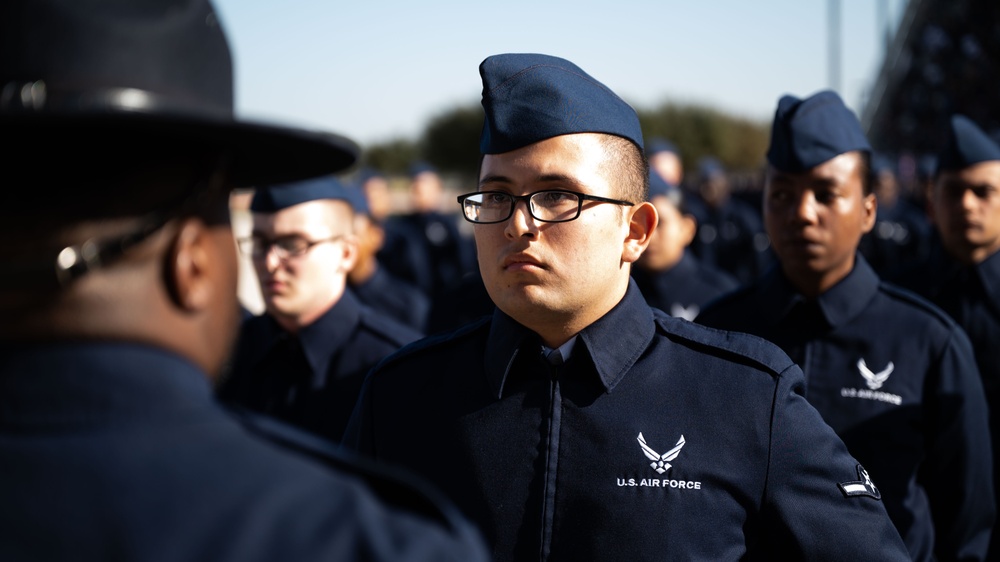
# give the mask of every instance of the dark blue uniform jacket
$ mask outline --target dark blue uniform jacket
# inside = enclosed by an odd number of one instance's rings
[[[891,207],[879,203],[876,222],[872,230],[861,239],[859,250],[882,278],[890,279],[902,269],[915,262],[926,260],[930,249],[932,228],[925,212],[918,206],[908,200],[901,198]]]
[[[417,331],[425,331],[430,310],[430,299],[416,287],[397,278],[388,273],[383,267],[378,267],[373,275],[364,283],[360,285],[352,285],[351,289],[360,301],[377,312],[404,324]]]
[[[475,249],[471,239],[462,236],[458,226],[459,217],[454,214],[430,211],[390,217],[385,223],[386,240],[378,255],[379,262],[393,275],[419,288],[433,301],[447,294],[447,290],[475,267]]]
[[[282,430],[274,421],[267,429],[239,421],[216,404],[205,374],[174,353],[133,344],[54,344],[21,348],[8,344],[0,348],[0,561],[106,561],[110,560],[240,562],[271,560],[422,560],[485,560],[485,555],[473,529],[405,483],[388,481],[341,455],[315,447],[308,440],[296,441],[303,432]],[[281,443],[262,437],[271,432]]]
[[[738,198],[732,197],[717,209],[705,205],[705,216],[698,218],[698,230],[697,235],[690,248],[702,262],[724,270],[742,283],[748,283],[758,276],[767,260],[767,245],[762,243],[764,230],[759,209]]]
[[[867,262],[859,256],[852,273],[813,302],[801,298],[777,267],[753,285],[713,303],[696,321],[707,325],[755,334],[777,343],[804,369],[806,396],[866,468],[883,495],[886,507],[915,560],[983,558],[995,513],[992,490],[992,468],[985,401],[969,340],[961,329],[936,307],[911,293],[881,282]]]
[[[967,333],[972,342],[990,413],[990,428],[995,472],[1000,465],[1000,252],[994,254],[977,265],[962,265],[948,257],[939,245],[929,261],[916,271],[911,271],[905,280],[907,285],[930,299],[948,313]],[[993,559],[1000,559],[1000,529],[995,525],[991,549]],[[994,491],[1000,504],[1000,486],[995,478]]]
[[[369,376],[343,442],[377,459],[409,468],[443,489],[483,530],[498,561],[817,559],[821,560],[908,560],[905,548],[860,467],[818,413],[801,397],[802,373],[778,348],[755,337],[713,331],[649,308],[633,282],[620,304],[580,333],[568,362],[556,367],[541,359],[539,337],[501,312],[451,333],[412,344],[384,361]]]
[[[298,336],[287,333],[267,314],[249,319],[243,323],[231,371],[220,386],[219,397],[225,402],[281,419],[335,441],[340,439],[355,403],[366,373],[382,358],[420,337],[420,333],[380,315],[360,304],[350,290],[346,290],[338,302],[312,324],[300,330]]]
[[[702,263],[689,252],[685,251],[680,261],[668,270],[656,272],[636,267],[632,268],[632,275],[648,304],[673,316],[693,320],[698,314],[703,306],[722,295],[736,289],[738,284],[735,278],[720,270]]]

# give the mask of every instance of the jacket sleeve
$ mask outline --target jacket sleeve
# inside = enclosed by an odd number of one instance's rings
[[[768,473],[762,510],[765,540],[761,544],[766,551],[762,559],[857,560],[911,560],[908,552],[885,509],[875,483],[871,483],[864,469],[849,453],[845,445],[803,396],[804,378],[798,366],[793,365],[778,376],[773,405]]]
[[[486,562],[490,557],[481,534],[451,503],[427,483],[408,473],[381,465],[355,455],[318,436],[264,416],[244,411],[233,411],[234,416],[252,433],[288,450],[311,458],[330,469],[340,486],[336,492],[310,489],[309,494],[331,493],[329,501],[318,503],[321,507],[315,516],[303,511],[316,502],[303,501],[296,507],[299,520],[310,521],[316,528],[303,533],[313,538],[316,543],[309,546],[318,554],[308,559],[319,560],[362,559],[376,561],[442,562]],[[281,499],[286,505],[295,503],[291,500]]]
[[[918,478],[927,492],[935,527],[935,555],[942,560],[981,560],[985,558],[995,518],[993,471],[987,406],[983,388],[970,342],[962,329],[955,327],[940,357],[934,377],[928,377],[928,385],[934,385],[924,390],[928,397],[927,455]]]

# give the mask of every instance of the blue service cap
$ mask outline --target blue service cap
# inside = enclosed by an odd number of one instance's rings
[[[616,94],[572,63],[560,58],[538,54],[502,54],[486,58],[480,66],[483,88],[482,104],[486,113],[480,143],[480,151],[484,154],[498,154],[512,151],[546,139],[561,135],[587,132],[617,135],[632,141],[641,150],[644,144],[637,113]]]
[[[701,179],[707,179],[713,175],[725,173],[725,169],[721,162],[713,157],[707,156],[700,159],[698,163],[698,174]]]
[[[873,153],[871,160],[871,171],[877,175],[886,172],[894,174],[896,173],[896,167],[891,159],[887,155],[879,153]]]
[[[646,154],[651,156],[652,155],[663,152],[680,155],[680,152],[676,145],[668,140],[661,137],[655,137],[651,139],[646,148]]]
[[[408,174],[411,179],[422,173],[428,172],[438,174],[436,167],[425,161],[417,161],[410,164],[408,168]]]
[[[654,197],[659,196],[667,196],[675,205],[679,205],[681,198],[681,192],[680,188],[664,179],[660,174],[653,170],[649,171],[649,184],[648,201]]]
[[[262,187],[255,192],[251,205],[251,212],[272,213],[299,204],[311,201],[327,199],[342,200],[351,203],[349,188],[345,187],[340,181],[330,175],[294,183],[282,184]]]
[[[385,174],[381,171],[377,169],[369,167],[365,167],[358,173],[357,180],[358,185],[362,185],[368,181],[374,178],[386,178]]]
[[[951,117],[947,144],[938,157],[937,166],[937,174],[944,171],[957,170],[983,162],[996,160],[1000,161],[1000,146],[971,120],[965,116],[956,114]]]
[[[835,92],[826,89],[803,100],[787,95],[780,98],[773,122],[770,146],[767,153],[767,160],[775,168],[782,171],[794,173],[806,171],[844,153],[857,150],[871,153],[872,149],[863,132],[856,116]]]
[[[925,154],[918,157],[917,161],[916,170],[917,177],[923,180],[925,180],[933,177],[937,168],[937,155],[931,154]]]
[[[370,210],[367,197],[360,184],[356,186],[353,185],[345,187],[346,199],[351,205],[355,214],[370,215]]]
[[[672,193],[680,190],[677,186],[670,183],[654,170],[649,170],[649,200],[659,195],[664,195],[668,196]]]

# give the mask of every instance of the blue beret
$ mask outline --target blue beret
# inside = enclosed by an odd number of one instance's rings
[[[671,142],[661,137],[655,137],[649,141],[646,151],[647,155],[651,155],[664,152],[680,155],[679,149]]]
[[[634,110],[616,94],[575,65],[561,58],[537,54],[502,54],[486,58],[480,65],[483,87],[482,104],[486,113],[480,143],[480,151],[484,154],[498,154],[515,150],[546,139],[561,135],[587,132],[617,135],[632,141],[641,150],[644,144],[638,117]]]
[[[852,151],[864,151],[871,153],[871,147],[862,130],[858,119],[835,92],[826,90],[803,100],[787,95],[780,99],[773,122],[770,147],[767,153],[767,160],[776,169],[793,173],[806,171],[844,153]]]
[[[980,129],[973,121],[963,115],[955,115],[951,117],[948,142],[944,149],[939,155],[937,165],[937,173],[950,170],[958,170],[979,163],[987,161],[1000,160],[1000,146]]]
[[[330,199],[346,201],[351,204],[349,189],[331,175],[299,182],[262,187],[256,191],[251,204],[251,212],[272,213],[299,204],[316,200]]]

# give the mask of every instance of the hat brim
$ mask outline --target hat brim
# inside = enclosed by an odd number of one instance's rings
[[[37,140],[50,135],[54,138],[69,136],[82,139],[80,150],[98,148],[102,139],[114,138],[119,143],[123,137],[137,142],[166,140],[204,147],[228,154],[230,177],[234,187],[251,187],[264,184],[286,183],[343,171],[356,163],[359,147],[347,138],[331,133],[284,127],[217,117],[125,112],[66,113],[44,112],[0,116],[0,129],[8,140],[16,143],[31,139],[41,154],[46,148]]]

